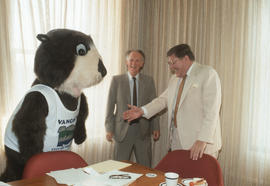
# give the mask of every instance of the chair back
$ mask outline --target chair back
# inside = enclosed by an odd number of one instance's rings
[[[194,160],[190,159],[190,151],[188,150],[176,150],[168,153],[158,164],[155,168],[164,172],[175,172],[179,174],[179,177],[184,178],[188,178],[199,177],[203,178],[207,181],[208,185],[209,186],[223,186],[223,180],[222,171],[218,161],[213,157],[212,156],[207,154],[203,154],[203,157],[197,160]]]
[[[49,152],[43,152],[35,155],[30,158],[25,165],[22,178],[24,179],[36,177],[41,176],[51,171],[67,169],[72,168],[77,168],[84,167],[88,165],[82,157],[75,153],[70,151],[53,151]]]

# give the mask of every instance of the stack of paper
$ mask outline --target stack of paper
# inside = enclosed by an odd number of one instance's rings
[[[53,176],[51,177],[55,178],[56,182],[60,184],[73,185],[83,185],[84,182],[92,183],[94,183],[90,185],[103,185],[93,179],[91,179],[91,176],[83,171],[82,169],[76,169],[72,168],[72,169],[61,170],[57,171],[52,171],[46,175]]]
[[[82,168],[76,169],[73,168],[64,170],[54,171],[47,173],[50,176],[54,177],[58,184],[63,184],[79,186],[87,186],[91,185],[106,186],[124,186],[128,185],[133,182],[141,176],[143,175],[141,174],[137,174],[128,172],[120,171],[118,170],[131,165],[131,164],[116,161],[112,160],[108,160],[108,161],[103,162]],[[112,175],[122,175],[124,174],[130,176],[127,178],[113,179],[109,177]]]

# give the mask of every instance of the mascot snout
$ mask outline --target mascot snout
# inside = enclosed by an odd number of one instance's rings
[[[102,60],[99,59],[98,67],[98,71],[101,73],[102,77],[105,77],[107,73],[107,71],[104,65],[103,64]]]

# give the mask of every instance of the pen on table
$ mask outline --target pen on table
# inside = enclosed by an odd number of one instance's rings
[[[86,171],[84,169],[83,172],[89,175],[91,174]]]

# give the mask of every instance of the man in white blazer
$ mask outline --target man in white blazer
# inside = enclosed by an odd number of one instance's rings
[[[168,136],[169,146],[170,150],[185,149],[190,150],[190,158],[196,160],[202,157],[203,153],[209,154],[217,158],[219,150],[221,149],[221,134],[219,114],[221,103],[221,88],[219,76],[213,68],[209,66],[199,64],[193,60],[195,60],[194,56],[189,46],[185,44],[181,44],[173,47],[167,53],[169,67],[175,73],[169,81],[167,89],[158,97],[149,103],[139,108],[134,106],[128,105],[132,109],[123,113],[123,118],[129,121],[141,117],[150,118],[162,110],[166,108],[168,109],[168,124],[169,132]],[[179,103],[177,108],[175,107],[179,88],[183,79],[185,79]],[[176,109],[176,122],[174,119],[174,113]]]

